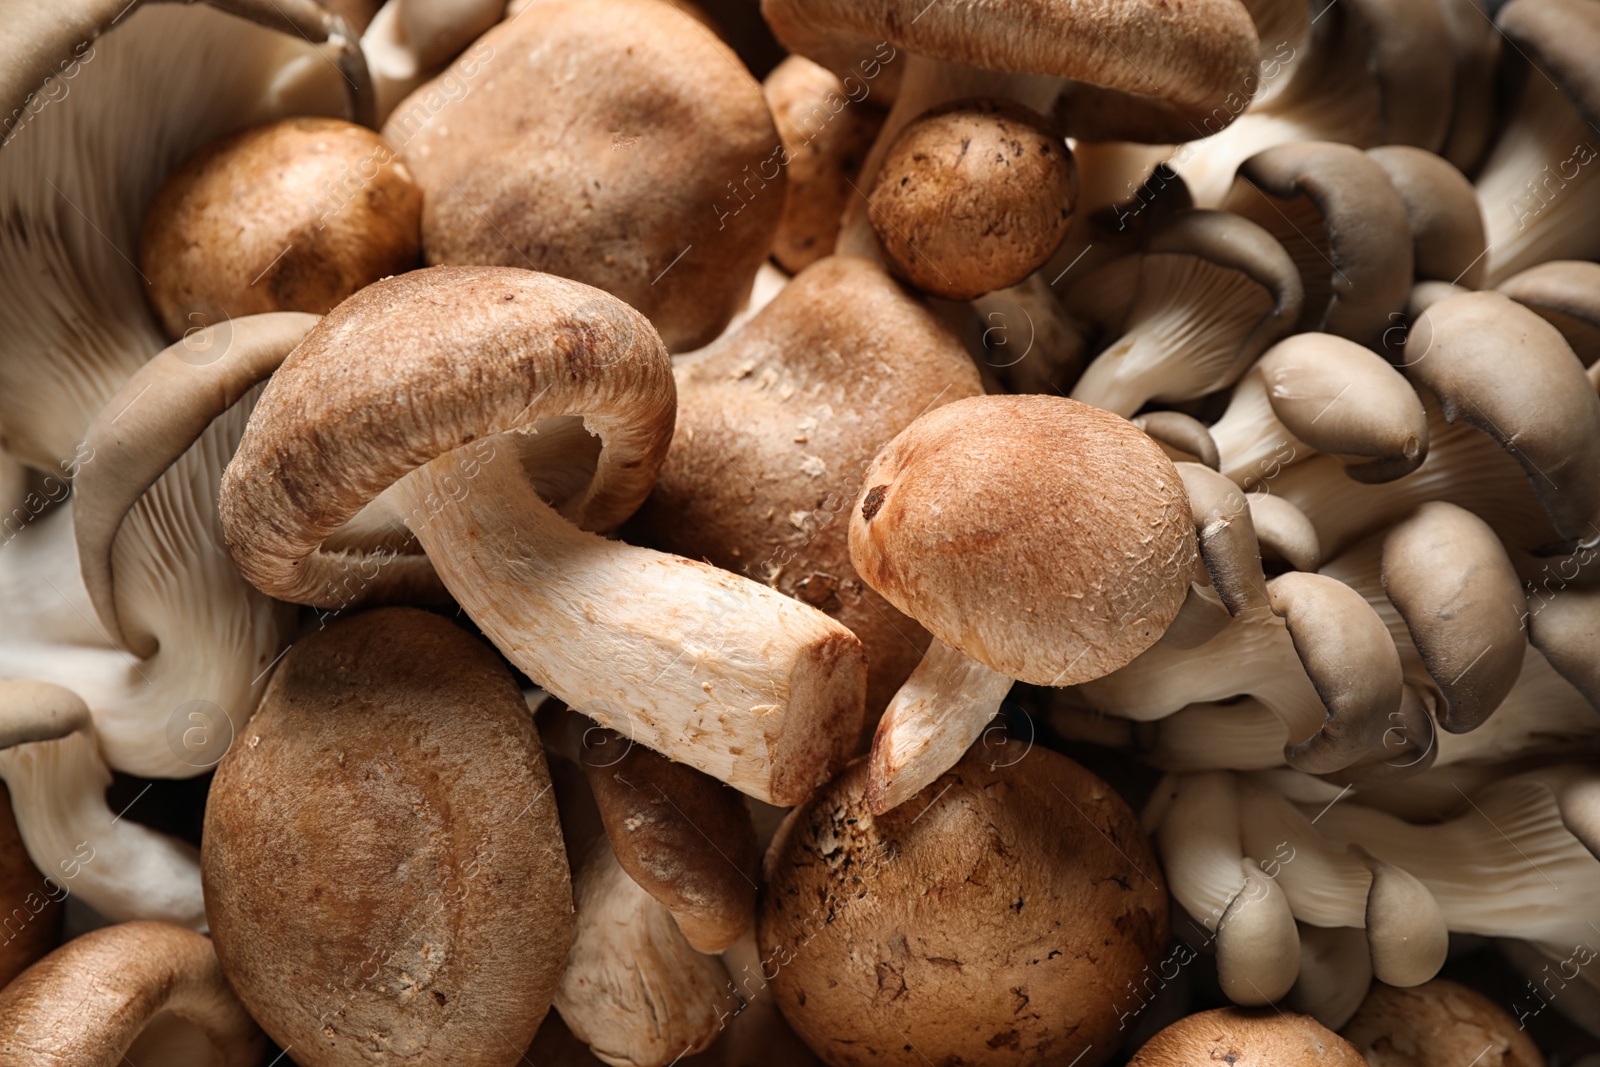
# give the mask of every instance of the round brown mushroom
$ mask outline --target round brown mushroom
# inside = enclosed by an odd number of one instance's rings
[[[374,1054],[401,1057],[414,1064],[507,1065],[518,1062],[548,1008],[567,957],[573,926],[570,876],[544,755],[520,692],[492,650],[446,620],[412,608],[391,608],[353,616],[301,640],[284,657],[257,712],[216,771],[206,810],[202,859],[207,915],[224,972],[253,1017],[306,1067],[366,1064]]]
[[[1101,1064],[1117,1047],[1119,1014],[1130,984],[1167,947],[1169,903],[1161,872],[1131,810],[1104,782],[1061,755],[1014,740],[979,746],[911,802],[885,815],[872,815],[866,802],[867,766],[859,761],[784,821],[765,860],[767,887],[757,930],[765,974],[775,972],[770,987],[784,1016],[813,1050],[833,1067],[942,1063],[974,1065]]]
[[[176,339],[195,329],[247,315],[277,311],[325,313],[369,282],[414,268],[419,255],[422,194],[392,147],[374,132],[348,122],[323,118],[290,118],[247,130],[207,146],[166,179],[145,217],[139,251],[140,268],[149,281],[149,295],[169,338]]]
[[[1524,1029],[1499,1005],[1481,993],[1445,979],[1436,979],[1408,989],[1375,983],[1358,1010],[1339,1032],[1361,1052],[1370,1067],[1459,1067],[1467,1063],[1480,1067],[1544,1067],[1545,1060]]]
[[[1366,1067],[1356,1048],[1309,1016],[1287,1013],[1274,1008],[1250,1009],[1231,1007],[1202,1012],[1183,1018],[1155,1035],[1129,1060],[1129,1067],[1212,1067],[1221,1062],[1233,1067]]]
[[[1016,103],[988,99],[960,101],[932,110],[905,127],[891,144],[871,190],[869,219],[882,252],[896,272],[927,293],[961,301],[1017,284],[1050,258],[1065,237],[1072,221],[1077,194],[1076,168],[1070,151],[1050,120]]]

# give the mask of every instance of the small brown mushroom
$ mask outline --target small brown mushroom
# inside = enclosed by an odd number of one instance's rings
[[[1291,1014],[1275,1009],[1219,1008],[1189,1016],[1162,1031],[1144,1045],[1129,1062],[1129,1067],[1211,1067],[1220,1062],[1234,1067],[1367,1067],[1356,1048],[1309,1016]]]
[[[60,937],[64,911],[61,905],[68,890],[55,879],[46,877],[29,858],[15,818],[8,788],[0,783],[0,898],[11,910],[0,914],[0,929],[4,930],[5,940],[0,946],[0,990],[30,965],[55,947]]]
[[[1445,979],[1436,979],[1410,988],[1398,988],[1380,983],[1374,985],[1354,1016],[1339,1031],[1363,1054],[1369,1067],[1459,1067],[1465,1063],[1483,1067],[1544,1067],[1545,1060],[1530,1037],[1502,1007],[1481,993]]]

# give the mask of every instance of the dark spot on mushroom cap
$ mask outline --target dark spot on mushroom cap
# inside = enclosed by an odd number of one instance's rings
[[[864,500],[862,508],[862,516],[865,521],[871,521],[882,507],[888,485],[882,484],[870,488]]]

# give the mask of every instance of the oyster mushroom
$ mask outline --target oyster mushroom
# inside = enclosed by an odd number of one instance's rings
[[[874,737],[868,795],[874,812],[888,811],[948,769],[988,723],[1015,679],[1043,685],[1072,685],[1117,670],[1155,642],[1178,614],[1195,567],[1192,521],[1177,470],[1151,439],[1121,418],[1063,397],[987,396],[957,401],[923,415],[887,444],[868,468],[849,532],[851,558],[860,576],[891,603],[927,627],[935,638],[923,660],[891,702]]]
[[[389,0],[381,5],[362,31],[360,45],[371,72],[374,90],[376,119],[381,122],[388,117],[398,103],[506,15],[507,0]]]
[[[323,319],[268,385],[223,480],[221,515],[233,558],[247,580],[281,599],[314,604],[341,599],[338,581],[352,560],[333,535],[382,494],[381,511],[416,535],[428,557],[387,557],[355,602],[411,591],[433,569],[484,632],[536,683],[595,720],[758,798],[793,804],[841,765],[860,730],[865,668],[859,642],[845,627],[805,604],[713,566],[601,538],[582,529],[614,527],[641,503],[670,444],[675,396],[668,356],[647,320],[616,298],[579,283],[510,268],[436,267],[369,285]]]
[[[1422,149],[1403,145],[1389,145],[1368,150],[1368,156],[1381,166],[1404,204],[1412,236],[1414,269],[1417,279],[1443,281],[1477,290],[1482,284],[1488,247],[1481,210],[1474,189],[1464,175],[1446,160]]]
[[[1130,1061],[1130,1067],[1208,1067],[1212,1062],[1223,1061],[1237,1067],[1362,1067],[1366,1063],[1355,1047],[1310,1017],[1263,1009],[1220,1008],[1191,1015],[1168,1027],[1147,1042]]]
[[[572,936],[572,900],[567,862],[544,755],[520,693],[493,651],[444,619],[410,608],[361,613],[302,639],[287,654],[245,736],[220,763],[206,807],[202,855],[207,913],[223,970],[245,1006],[273,1038],[309,1067],[363,1063],[375,1052],[432,1064],[510,1064],[518,1062],[551,1002]]]
[[[867,765],[859,761],[785,820],[766,857],[766,886],[758,926],[761,953],[777,972],[769,987],[790,1024],[823,1059],[834,1065],[960,1062],[974,1064],[1104,1063],[1117,1050],[1120,997],[1145,966],[1154,964],[1167,945],[1168,904],[1160,873],[1131,812],[1109,787],[1066,757],[1010,739],[974,749],[913,801],[885,815],[872,815],[866,798]]]
[[[1449,1067],[1466,1061],[1489,1067],[1543,1067],[1545,1060],[1529,1036],[1498,1003],[1474,990],[1441,978],[1407,989],[1375,984],[1356,1013],[1339,1032],[1361,1052],[1371,1067]]]
[[[1543,263],[1507,278],[1497,286],[1498,290],[1541,316],[1557,328],[1583,364],[1591,369],[1600,359],[1600,263],[1562,260]]]
[[[175,1062],[161,1054],[169,1041],[195,1034],[196,1041],[184,1043],[196,1060],[226,1067],[252,1067],[262,1061],[265,1045],[259,1028],[238,1002],[218,962],[210,941],[197,933],[161,923],[131,922],[94,930],[61,946],[0,991],[0,1064],[12,1067],[44,1063],[107,1067],[136,1062]]]

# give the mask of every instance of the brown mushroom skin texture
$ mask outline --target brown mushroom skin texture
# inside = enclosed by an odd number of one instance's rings
[[[299,641],[283,659],[256,713],[219,766],[208,799],[201,852],[207,916],[223,968],[251,1015],[305,1067],[366,1066],[374,1055],[415,1064],[508,1065],[517,1062],[550,1005],[574,930],[570,876],[544,755],[522,697],[506,668],[489,648],[446,620],[416,609],[386,608],[351,617]]]
[[[1129,1067],[1216,1067],[1217,1063],[1237,1067],[1365,1067],[1366,1062],[1352,1045],[1308,1016],[1286,1013],[1275,1008],[1249,1009],[1231,1007],[1211,1010],[1188,1016],[1157,1033],[1129,1060]]]
[[[0,782],[0,905],[7,910],[0,914],[0,927],[6,939],[0,943],[0,990],[17,975],[56,946],[60,937],[64,910],[60,903],[65,899],[65,890],[58,879],[46,879],[29,858],[17,827],[8,789]]]
[[[1077,197],[1077,178],[1074,158],[1050,120],[1014,103],[991,100],[961,101],[934,109],[906,127],[891,145],[869,196],[869,218],[881,250],[896,273],[924,292],[963,301],[1017,284],[1049,259],[1069,231]]]
[[[280,310],[324,314],[354,292],[380,278],[413,269],[420,254],[422,193],[392,147],[374,132],[348,122],[324,118],[290,118],[247,130],[209,145],[166,179],[145,217],[139,252],[141,270],[150,282],[150,297],[168,337],[176,341],[190,330],[243,316]]]
[[[874,818],[866,803],[867,764],[860,760],[782,823],[765,860],[766,888],[757,925],[763,973],[777,972],[770,984],[778,1006],[795,1031],[831,1066],[947,1064],[982,1065],[1101,1064],[1119,1044],[1119,1000],[1144,967],[1155,965],[1169,935],[1167,891],[1154,855],[1131,810],[1110,787],[1072,761],[1045,749],[1005,740],[973,746],[961,762],[905,804]]]
[[[732,52],[691,18],[658,0],[549,0],[531,5],[485,34],[443,73],[399,104],[384,126],[424,188],[423,247],[428,264],[514,266],[566,277],[611,292],[649,318],[670,351],[694,350],[715,338],[744,302],[757,269],[770,250],[785,201],[784,149],[759,86]]]
[[[982,396],[956,401],[920,417],[879,452],[866,474],[849,530],[851,557],[864,580],[950,647],[1003,674],[1033,685],[1067,686],[1098,678],[1127,664],[1159,639],[1181,609],[1196,565],[1197,549],[1190,506],[1177,469],[1154,441],[1122,417],[1062,396]]]
[[[772,257],[789,273],[796,273],[833,252],[847,201],[857,195],[861,167],[884,118],[883,112],[853,90],[864,83],[853,77],[851,89],[828,69],[801,56],[791,54],[768,75],[762,88],[784,145],[788,177],[787,198],[772,249]]]
[[[1375,982],[1354,1016],[1341,1029],[1341,1035],[1359,1050],[1370,1067],[1450,1067],[1470,1063],[1480,1067],[1545,1067],[1545,1060],[1530,1037],[1500,1005],[1474,990],[1441,978],[1414,987],[1398,988]]]

